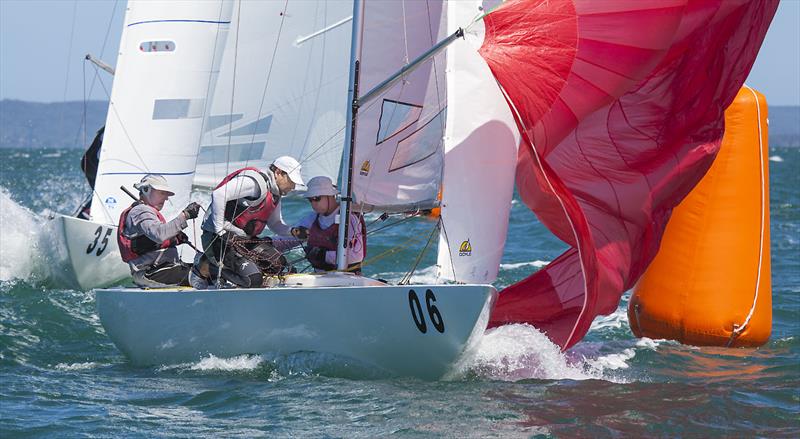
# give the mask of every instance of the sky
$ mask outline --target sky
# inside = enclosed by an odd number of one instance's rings
[[[60,102],[66,100],[83,100],[85,92],[90,99],[107,100],[111,82],[110,75],[102,73],[100,82],[90,87],[95,69],[87,65],[85,70],[86,78],[84,82],[84,55],[88,53],[115,65],[126,0],[0,0],[0,99],[15,99],[40,102]],[[770,105],[800,105],[800,0],[782,0],[754,66],[746,83],[763,93]]]

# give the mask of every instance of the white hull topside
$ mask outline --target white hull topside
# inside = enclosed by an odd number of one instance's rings
[[[96,300],[99,317],[108,335],[118,348],[136,365],[174,364],[195,361],[209,355],[228,357],[244,354],[287,354],[306,351],[332,354],[377,367],[397,375],[433,379],[442,377],[465,352],[476,343],[485,330],[497,293],[491,285],[425,285],[391,286],[370,279],[343,273],[332,273],[321,275],[289,275],[282,287],[259,289],[200,290],[188,289],[169,289],[147,290],[125,288],[96,290]]]
[[[57,215],[55,220],[60,222],[60,228],[63,232],[68,258],[68,268],[73,279],[82,290],[88,290],[122,283],[131,279],[131,274],[128,264],[122,261],[117,242],[117,226],[95,221],[82,219],[63,215]],[[183,260],[187,262],[192,262],[196,251],[185,245],[178,248]],[[186,229],[191,241],[195,241],[200,234],[197,230]],[[199,228],[200,221],[192,221],[192,226]]]
[[[121,282],[131,277],[129,266],[121,258],[116,238],[117,226],[63,215],[57,215],[55,220],[60,221],[68,254],[68,266],[74,279],[82,290],[86,290]]]

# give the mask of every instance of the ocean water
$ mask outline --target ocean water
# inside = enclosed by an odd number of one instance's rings
[[[48,218],[53,213],[71,213],[88,190],[78,168],[81,150],[0,150],[0,437],[412,437],[568,437],[667,436],[800,437],[800,149],[775,148],[770,151],[771,185],[773,330],[770,342],[758,349],[697,348],[670,341],[634,338],[627,325],[627,293],[614,314],[597,318],[586,339],[564,354],[533,327],[517,325],[494,329],[483,338],[474,359],[446,380],[432,382],[386,376],[377,370],[345,368],[340,360],[318,353],[207,358],[193,363],[134,368],[107,338],[97,316],[93,293],[72,289],[63,277],[63,261]],[[539,224],[525,206],[515,200],[498,287],[509,285],[548,263],[565,248]],[[434,223],[418,218],[369,238],[372,256],[431,230]],[[417,242],[405,253],[377,261],[368,273],[394,282],[403,277],[398,259],[410,264],[412,251],[425,243]],[[434,277],[434,254],[425,255],[413,280],[423,282]],[[307,202],[287,202],[285,217],[295,219],[305,211]]]

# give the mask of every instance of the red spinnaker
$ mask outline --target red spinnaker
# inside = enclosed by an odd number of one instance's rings
[[[487,35],[480,51],[504,92],[522,134],[516,173],[516,184],[522,200],[552,232],[572,247],[543,269],[502,291],[489,326],[528,322],[543,331],[565,350],[585,336],[595,316],[615,311],[622,293],[633,286],[655,255],[672,209],[683,199],[707,171],[719,149],[724,128],[723,113],[747,77],[779,2],[774,0],[509,0],[484,18]]]

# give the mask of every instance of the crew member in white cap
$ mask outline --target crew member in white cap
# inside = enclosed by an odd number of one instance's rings
[[[128,263],[135,283],[143,287],[163,287],[173,285],[188,285],[189,266],[181,262],[176,246],[188,242],[188,237],[181,231],[188,226],[187,220],[197,218],[200,207],[198,203],[191,203],[171,221],[167,222],[160,212],[168,198],[174,194],[164,177],[160,175],[150,174],[142,178],[134,187],[139,190],[139,198],[120,215],[117,238],[122,260]]]
[[[337,199],[338,191],[328,176],[318,176],[309,180],[307,192],[303,195],[311,204],[313,211],[298,223],[298,230],[307,229],[307,236],[306,257],[316,271],[327,271],[336,269],[336,253],[338,241],[339,225],[340,218],[339,203]],[[349,218],[346,260],[348,265],[347,271],[360,273],[361,265],[366,253],[366,229],[362,214],[351,212]]]
[[[218,266],[217,262],[221,256],[231,235],[254,241],[266,227],[279,236],[293,237],[292,228],[283,222],[280,199],[293,190],[304,188],[304,183],[301,174],[301,165],[294,157],[282,156],[275,159],[265,171],[254,167],[247,167],[234,171],[223,179],[212,193],[212,199],[202,225],[203,232],[202,239],[205,255],[197,260],[191,278],[192,285],[201,288],[209,284],[216,273]],[[242,287],[251,287],[260,286],[261,277],[256,267],[244,261],[236,265],[237,275],[233,282]],[[233,264],[224,264],[229,269],[234,269]]]

